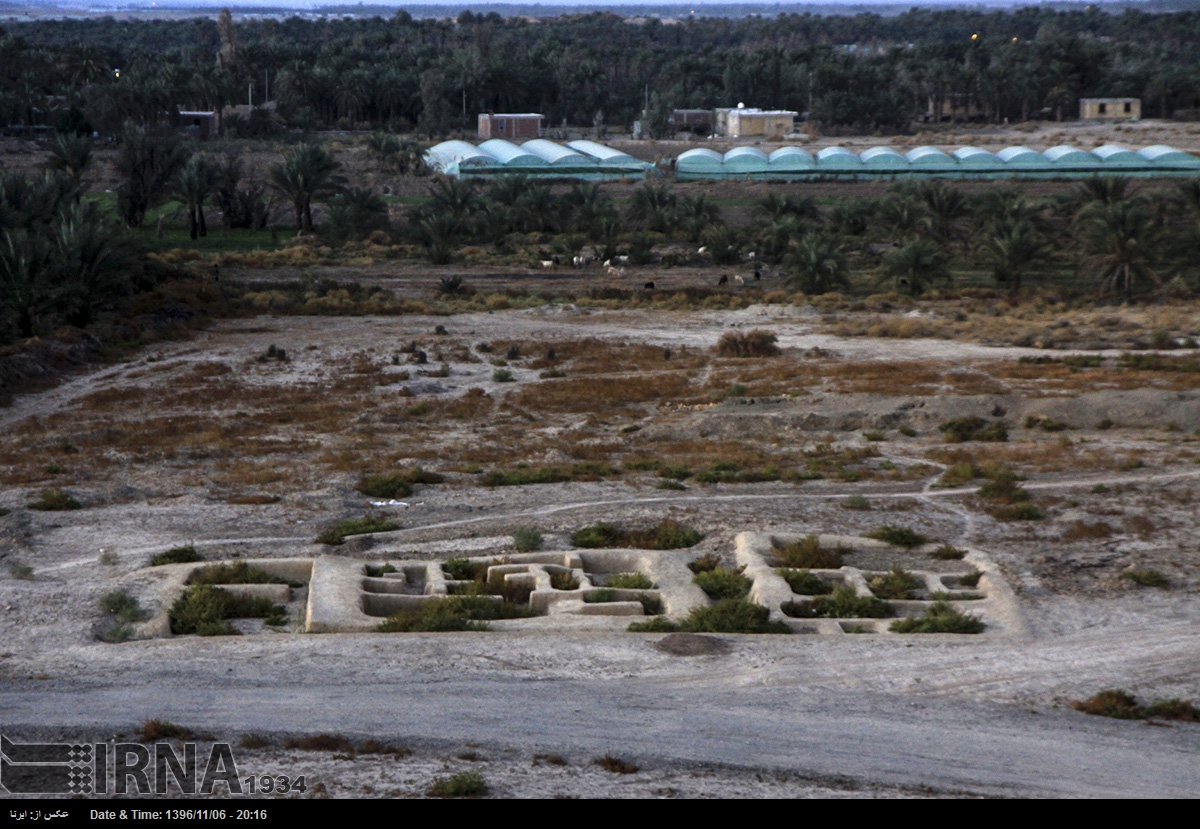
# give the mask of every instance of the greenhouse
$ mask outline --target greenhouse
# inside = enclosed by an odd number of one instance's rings
[[[1200,157],[1160,144],[1135,151],[1118,145],[1106,145],[1090,151],[1063,145],[1039,152],[1024,146],[1009,147],[995,153],[976,147],[963,147],[950,152],[934,147],[918,147],[903,154],[890,147],[876,147],[857,153],[842,147],[826,147],[814,155],[797,147],[784,147],[767,154],[756,147],[742,146],[722,154],[707,148],[691,149],[677,157],[676,176],[679,180],[732,179],[757,180],[865,180],[910,177],[932,177],[966,179],[1034,178],[1045,179],[1065,179],[1104,175],[1151,177],[1165,176],[1200,175]]]
[[[630,177],[640,178],[655,168],[622,152],[591,141],[574,141],[563,145],[544,139],[532,139],[520,145],[501,139],[491,139],[476,146],[461,140],[445,141],[429,149],[424,158],[429,167],[436,172],[455,177],[495,176],[509,174],[521,174],[547,178],[602,180]]]

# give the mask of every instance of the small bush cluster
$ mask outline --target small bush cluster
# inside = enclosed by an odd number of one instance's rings
[[[426,471],[420,467],[395,473],[364,476],[357,486],[358,491],[370,497],[391,499],[411,496],[415,484],[437,484],[445,482],[445,477],[440,474]]]
[[[825,595],[833,592],[833,585],[826,581],[816,576],[806,569],[792,569],[780,568],[775,572],[787,581],[793,593],[800,595]]]
[[[1073,701],[1072,708],[1088,714],[1123,719],[1149,719],[1154,718],[1190,722],[1200,722],[1200,710],[1192,702],[1178,699],[1156,700],[1146,706],[1138,705],[1135,697],[1131,693],[1118,689],[1109,689],[1100,692],[1088,699]]]
[[[143,621],[149,616],[148,612],[141,608],[138,600],[122,590],[116,589],[104,592],[99,601],[99,608],[103,612],[123,623],[131,623]]]
[[[606,585],[611,588],[622,589],[652,589],[654,585],[650,578],[639,572],[633,573],[618,573],[608,578]]]
[[[582,529],[573,534],[571,539],[573,546],[592,549],[611,547],[660,550],[679,549],[695,546],[704,538],[703,534],[696,530],[671,519],[664,519],[655,526],[643,529],[627,530],[602,522]]]
[[[400,529],[400,524],[389,521],[368,516],[360,519],[347,519],[321,532],[314,542],[332,546],[341,545],[348,536],[390,531]]]
[[[798,618],[883,618],[892,615],[890,607],[883,601],[873,596],[859,596],[853,586],[843,585],[834,589],[831,594],[819,596],[808,604],[789,603],[781,606],[786,615]]]
[[[957,443],[972,441],[991,442],[1006,442],[1008,436],[1006,426],[1000,421],[990,422],[982,418],[972,416],[952,420],[942,424],[937,429],[944,434],[946,442]]]
[[[944,543],[929,553],[930,557],[936,560],[962,560],[966,554],[965,550],[955,547],[948,543]]]
[[[463,771],[450,776],[435,779],[426,792],[426,796],[441,798],[477,798],[487,796],[490,790],[483,776],[477,772],[471,771]]]
[[[194,734],[190,729],[162,719],[146,719],[142,724],[136,740],[141,743],[154,742],[165,740],[185,740],[192,739]]]
[[[162,553],[157,554],[151,558],[150,562],[151,566],[158,566],[181,563],[188,563],[202,561],[203,557],[196,552],[195,548],[191,545],[187,545],[170,549]]]
[[[620,475],[620,471],[604,463],[594,462],[580,462],[570,466],[528,467],[522,464],[511,470],[494,470],[487,473],[480,479],[481,485],[488,487],[548,484],[572,481],[594,481]]]
[[[748,332],[728,332],[722,335],[717,344],[717,356],[735,358],[766,357],[775,357],[781,353],[777,344],[778,338],[775,333],[767,330],[757,329]]]
[[[886,574],[873,577],[867,584],[874,594],[881,599],[904,600],[909,600],[917,598],[917,591],[921,586],[921,582],[910,573],[897,566]]]
[[[422,602],[417,609],[400,611],[390,616],[375,629],[380,633],[408,632],[485,631],[489,629],[486,622],[492,620],[530,617],[534,614],[528,607],[512,601],[496,601],[483,595],[456,595],[441,599],[432,599]]]
[[[580,583],[571,571],[557,571],[549,573],[551,586],[554,590],[573,591],[579,589]]]
[[[543,536],[537,528],[533,527],[521,527],[514,531],[513,536],[513,542],[515,549],[519,552],[530,552],[538,550],[543,546],[544,540]]]
[[[1165,588],[1170,587],[1170,579],[1159,571],[1148,569],[1142,569],[1140,570],[1129,570],[1125,571],[1121,574],[1121,578],[1131,581],[1139,585],[1149,587]]]
[[[818,536],[811,534],[794,542],[782,543],[776,542],[773,548],[773,554],[785,567],[803,569],[836,569],[842,567],[844,548],[831,549],[821,547]]]
[[[965,614],[954,608],[946,601],[940,600],[934,602],[920,617],[912,616],[893,622],[888,629],[898,633],[938,633],[977,634],[982,632],[987,626],[976,617]]]
[[[10,564],[9,571],[11,578],[19,580],[32,580],[34,577],[34,570],[32,566],[23,563],[15,562]]]
[[[243,561],[235,561],[231,563],[221,563],[208,566],[193,573],[186,582],[191,585],[255,584],[288,584],[295,587],[302,586],[304,582],[293,582],[287,579],[269,574],[259,568],[251,567]]]
[[[176,635],[195,634],[202,636],[223,635],[236,635],[237,631],[226,620],[233,618],[259,618],[277,620],[282,616],[286,620],[286,610],[268,599],[260,597],[237,597],[225,590],[211,585],[199,585],[188,588],[174,603],[169,613],[171,632]]]
[[[632,774],[639,771],[639,766],[625,761],[610,754],[606,754],[593,760],[593,764],[613,773],[626,774]]]
[[[691,561],[687,566],[695,575],[713,570],[720,566],[721,560],[720,554],[712,553],[708,553]]]
[[[732,598],[722,600],[711,606],[695,607],[683,621],[674,623],[662,617],[656,617],[645,622],[634,622],[627,628],[631,632],[751,633],[756,634],[790,634],[790,629],[783,622],[770,622],[768,609],[741,599]]]
[[[722,568],[716,568],[694,575],[693,582],[703,590],[713,600],[735,599],[743,599],[748,595],[752,585],[752,580],[742,574],[741,570],[735,571]]]
[[[929,539],[925,536],[914,531],[909,528],[889,525],[884,525],[878,529],[864,534],[868,538],[878,540],[896,546],[911,548],[928,543]]]
[[[77,500],[59,488],[51,488],[42,491],[37,501],[27,504],[30,509],[42,511],[66,511],[82,509],[82,504]]]

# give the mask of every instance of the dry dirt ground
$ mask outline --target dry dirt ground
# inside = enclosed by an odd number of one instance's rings
[[[1200,374],[1185,369],[1193,351],[1168,351],[1156,366],[1131,366],[1114,350],[1076,354],[965,341],[847,337],[815,308],[774,305],[735,311],[610,311],[551,305],[445,317],[263,318],[217,322],[188,341],[164,344],[0,410],[0,733],[102,740],[132,734],[146,718],[163,718],[222,740],[260,734],[263,747],[239,750],[240,764],[255,773],[306,774],[312,796],[421,796],[438,776],[475,769],[498,796],[1198,796],[1200,791],[1200,724],[1105,720],[1071,710],[1069,702],[1115,686],[1149,698],[1200,699],[1200,558],[1196,545]],[[889,523],[987,551],[1015,592],[1026,632],[1017,637],[713,635],[664,644],[662,634],[599,633],[281,634],[104,642],[100,594],[121,586],[150,608],[161,602],[145,569],[152,554],[189,542],[208,559],[336,554],[371,562],[511,553],[514,529],[537,526],[551,547],[567,547],[570,533],[597,520],[642,527],[667,516],[701,529],[705,540],[677,556],[732,555],[732,536],[743,530],[860,534]],[[445,475],[393,506],[375,507],[355,489],[362,475],[419,467]],[[998,466],[1015,471],[1043,519],[1023,520],[976,492]],[[405,747],[412,755],[301,751],[283,746],[287,738],[320,732]],[[321,528],[369,513],[399,522],[403,529],[331,548],[313,543]],[[713,350],[723,333],[773,330],[783,351],[776,357],[723,358]],[[1006,425],[1008,441],[947,443],[939,426],[964,416]],[[520,486],[484,486],[487,473],[520,474],[544,468],[570,480]],[[725,475],[727,481],[661,489],[663,466]],[[79,501],[79,510],[37,511],[26,506],[54,487]],[[616,775],[591,762],[608,753],[641,768]],[[1122,576],[1132,570],[1162,573],[1169,587],[1146,587]],[[1118,323],[1141,312],[1109,308]],[[264,358],[274,344],[288,359]]]

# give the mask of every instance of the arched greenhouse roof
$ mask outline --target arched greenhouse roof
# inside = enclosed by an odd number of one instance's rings
[[[521,146],[522,151],[534,154],[550,164],[568,164],[576,166],[591,164],[597,162],[594,158],[584,155],[574,150],[541,138],[524,142]]]
[[[479,149],[496,158],[498,162],[506,166],[541,166],[546,164],[545,160],[533,153],[529,152],[514,144],[503,139],[491,139],[480,144]]]
[[[783,169],[809,169],[816,166],[816,161],[811,154],[800,148],[788,146],[777,149],[770,154],[768,159],[771,166]]]
[[[861,162],[870,167],[904,168],[908,166],[908,160],[898,152],[890,147],[875,147],[864,151],[860,155]]]
[[[921,146],[906,153],[905,157],[909,164],[913,166],[924,167],[951,168],[957,167],[957,160],[939,148],[927,146]]]

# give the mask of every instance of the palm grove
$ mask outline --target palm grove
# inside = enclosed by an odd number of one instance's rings
[[[333,146],[294,131],[332,126],[391,127],[342,141],[360,147],[384,177],[420,173],[420,144],[395,129],[421,129],[432,135],[463,124],[479,109],[537,109],[576,124],[633,117],[647,83],[661,105],[710,105],[744,97],[762,105],[797,106],[816,85],[815,111],[828,125],[845,129],[903,129],[937,95],[978,95],[991,118],[1016,117],[1077,94],[1159,92],[1152,100],[1164,115],[1194,102],[1198,15],[1062,13],[1029,9],[1010,14],[914,12],[894,18],[865,17],[696,20],[677,27],[631,26],[607,15],[585,15],[533,25],[464,13],[457,22],[412,20],[402,13],[388,21],[260,21],[234,26],[231,19],[166,22],[62,21],[17,25],[0,42],[0,117],[13,126],[54,125],[41,173],[6,172],[0,181],[0,341],[43,334],[64,323],[83,327],[166,274],[144,251],[170,216],[183,218],[190,240],[207,236],[213,211],[224,235],[290,227],[334,247],[368,237],[392,246],[390,255],[510,265],[586,253],[602,260],[625,256],[632,265],[707,264],[729,268],[753,256],[803,293],[892,290],[915,295],[984,274],[1014,293],[1049,274],[1072,289],[1128,297],[1171,281],[1182,290],[1194,288],[1200,225],[1200,183],[1136,185],[1121,179],[1094,180],[1038,197],[1010,185],[966,188],[940,181],[906,182],[858,199],[825,188],[819,201],[791,186],[758,200],[750,212],[704,194],[702,187],[651,181],[640,185],[553,184],[515,175],[484,184],[450,180],[430,181],[425,198],[392,216],[382,195],[350,182]],[[177,134],[172,113],[180,102],[222,110],[247,80],[260,78],[276,106],[222,119],[223,140],[201,144]],[[87,187],[95,163],[94,129],[103,135],[118,184],[110,202]],[[912,47],[850,51],[833,47],[840,42],[888,43],[908,38]],[[247,148],[269,149],[274,162],[250,164]],[[1136,56],[1150,40],[1154,59]],[[1020,31],[1017,42],[990,33]]]

